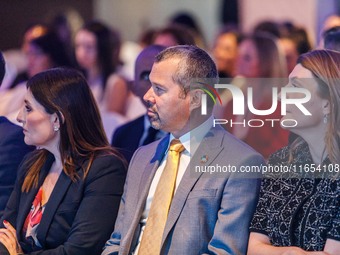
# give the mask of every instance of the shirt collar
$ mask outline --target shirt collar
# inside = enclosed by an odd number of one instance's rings
[[[185,148],[185,149],[189,154],[190,156],[194,155],[194,154],[205,136],[212,127],[213,120],[213,116],[210,116],[207,120],[200,125],[194,129],[188,132],[180,137],[179,138],[180,141]],[[171,134],[170,133],[170,137],[167,150],[168,151],[170,144],[170,143],[175,137]]]

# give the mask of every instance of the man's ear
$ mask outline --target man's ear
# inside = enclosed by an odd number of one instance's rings
[[[204,92],[200,89],[189,90],[190,96],[190,111],[201,107],[202,99],[202,95]]]

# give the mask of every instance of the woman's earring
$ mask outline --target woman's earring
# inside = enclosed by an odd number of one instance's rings
[[[59,127],[58,126],[54,126],[54,130],[55,132],[59,131]]]
[[[326,125],[328,122],[328,114],[325,114],[323,118],[323,121]]]

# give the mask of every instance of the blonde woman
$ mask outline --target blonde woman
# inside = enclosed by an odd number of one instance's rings
[[[304,115],[298,108],[287,104],[287,114],[282,119],[296,119],[299,125],[288,129],[299,136],[290,145],[281,149],[272,155],[269,160],[270,165],[291,167],[296,170],[289,173],[269,174],[262,182],[259,201],[250,229],[251,231],[248,249],[248,255],[286,255],[290,254],[297,255],[340,255],[340,181],[338,177],[339,173],[340,153],[340,116],[339,112],[340,106],[340,53],[328,50],[315,50],[300,56],[298,62],[289,77],[289,86],[304,88],[311,92],[311,99],[304,105],[312,115]],[[291,98],[301,96],[301,94],[294,94]]]

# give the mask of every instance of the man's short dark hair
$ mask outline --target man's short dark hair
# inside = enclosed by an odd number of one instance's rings
[[[177,46],[169,47],[164,50],[157,55],[155,59],[155,63],[174,58],[180,59],[177,69],[176,73],[172,76],[173,81],[178,84],[181,88],[183,93],[178,96],[185,97],[190,89],[202,88],[206,89],[213,86],[218,83],[218,74],[216,64],[207,52],[193,45],[179,45]],[[213,100],[209,98],[207,104],[208,108],[211,110],[214,104]]]
[[[155,63],[156,63],[172,58],[176,58],[180,59],[177,71],[173,78],[174,81],[182,87],[185,92],[187,92],[192,84],[193,81],[197,81],[199,79],[209,79],[213,85],[218,83],[218,74],[216,65],[208,53],[194,45],[180,45],[167,48],[161,52],[156,56]]]
[[[2,52],[0,52],[0,86],[1,86],[5,73],[5,62]]]

